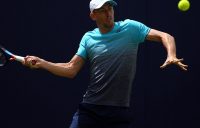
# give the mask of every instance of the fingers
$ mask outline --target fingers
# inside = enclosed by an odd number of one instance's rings
[[[37,58],[33,56],[27,56],[24,58],[25,62],[24,60],[24,65],[29,67],[32,68],[36,68],[33,66],[35,66],[37,62]]]
[[[186,65],[180,62],[179,62],[176,64],[182,67],[188,67],[188,65]]]
[[[11,61],[14,61],[16,59],[12,57],[13,58],[8,59]]]
[[[173,63],[175,64],[181,68],[182,70],[187,71],[187,67],[189,66],[182,63],[183,59],[182,57],[182,59],[178,59]]]
[[[37,61],[36,60],[32,60],[31,63],[33,65],[35,65]]]
[[[165,62],[164,64],[159,67],[162,69],[169,65],[169,62]]]
[[[177,63],[177,64],[182,70],[187,71],[188,65],[186,65],[180,62]]]
[[[172,63],[172,61],[166,60],[163,65],[160,66],[161,69],[162,67],[162,69],[166,67]]]
[[[172,63],[176,63],[181,62],[185,59],[182,58],[180,59],[176,59],[172,60]]]
[[[187,68],[183,67],[180,67],[182,70],[187,71]]]
[[[24,61],[25,59],[24,64],[28,66],[30,63],[30,56],[26,56],[24,59]]]
[[[162,69],[168,66],[169,65],[174,64],[180,67],[182,70],[187,71],[187,67],[189,66],[182,63],[183,59],[184,58],[178,59],[177,58],[172,60],[168,59],[166,60],[164,64],[159,67]]]

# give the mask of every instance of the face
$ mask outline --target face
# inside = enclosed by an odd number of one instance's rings
[[[96,21],[97,25],[105,28],[112,28],[114,24],[114,13],[113,6],[111,4],[107,3],[105,4],[100,8],[95,10],[91,13],[91,18]]]

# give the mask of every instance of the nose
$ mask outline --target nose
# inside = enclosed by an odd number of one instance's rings
[[[105,12],[108,17],[111,16],[111,11],[108,9],[107,8]]]

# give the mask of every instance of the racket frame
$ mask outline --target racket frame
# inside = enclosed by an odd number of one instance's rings
[[[0,48],[3,52],[9,56],[9,58],[13,58],[15,60],[19,62],[24,62],[25,61],[24,57],[16,55],[12,53],[6,49],[2,46],[0,44]]]

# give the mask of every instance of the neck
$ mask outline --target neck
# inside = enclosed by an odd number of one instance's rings
[[[98,27],[101,33],[104,34],[109,32],[113,29],[114,25],[114,23],[111,25],[101,24],[97,24]]]

